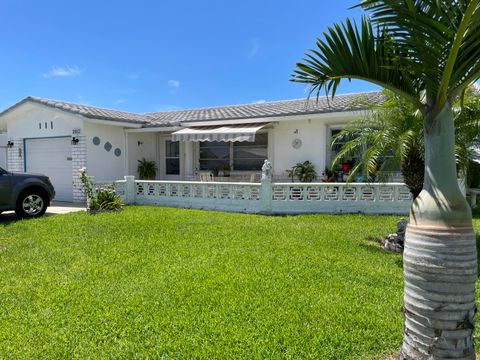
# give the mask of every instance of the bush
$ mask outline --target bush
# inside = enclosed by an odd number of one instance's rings
[[[151,161],[147,160],[143,157],[142,160],[138,160],[138,167],[137,169],[139,174],[139,178],[142,180],[154,180],[156,177],[157,171],[158,169],[156,165],[155,161]]]
[[[121,198],[116,193],[114,189],[110,188],[95,188],[91,177],[89,177],[87,173],[85,167],[80,170],[80,179],[82,184],[83,190],[87,198],[87,209],[90,211],[112,211],[121,210],[123,204]]]
[[[302,163],[298,163],[289,170],[287,170],[287,173],[288,177],[292,179],[293,183],[296,176],[298,178],[300,182],[311,182],[315,180],[317,176],[314,166],[311,162],[307,160]]]
[[[467,172],[467,181],[468,187],[473,188],[478,188],[480,185],[480,164],[474,161],[470,160],[469,162],[469,166]]]
[[[113,189],[101,188],[95,190],[95,196],[91,199],[89,209],[90,211],[107,210],[113,211],[116,210],[120,210],[122,207],[122,202],[121,198],[117,195]]]

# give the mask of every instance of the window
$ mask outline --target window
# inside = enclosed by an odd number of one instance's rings
[[[200,142],[200,170],[221,170],[230,165],[230,142],[219,142],[215,141],[213,142]]]
[[[234,170],[245,171],[257,171],[261,170],[264,161],[268,156],[268,133],[261,133],[256,135],[254,142],[200,142],[200,170],[221,170],[227,168]]]
[[[343,138],[341,141],[337,141],[333,147],[331,148],[332,156],[332,160],[336,155],[341,149],[345,144],[348,141],[352,139]],[[343,130],[339,129],[337,130],[332,130],[331,132],[331,136],[330,141],[333,141],[331,140]]]
[[[256,135],[254,142],[237,142],[233,143],[233,169],[238,170],[261,170],[264,161],[268,156],[268,133],[262,133]]]
[[[165,143],[166,148],[165,152],[166,172],[167,175],[180,175],[180,159],[179,142],[177,141],[166,140]]]
[[[337,141],[333,147],[331,147],[330,158],[330,162],[334,162],[333,161],[338,153],[347,142],[353,139],[354,138],[342,138],[341,141]],[[355,156],[351,156],[347,159],[344,159],[345,162],[349,162],[352,167],[356,163],[357,163],[361,155],[362,154],[358,154]],[[330,145],[332,140],[332,139],[342,131],[341,129],[332,129],[331,132]],[[337,171],[341,169],[341,163],[339,163],[337,167]]]

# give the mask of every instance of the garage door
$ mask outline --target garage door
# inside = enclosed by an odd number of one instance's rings
[[[56,195],[55,199],[61,201],[72,201],[73,197],[71,147],[71,137],[63,137],[59,138],[27,139],[25,142],[26,168],[27,172],[44,174],[50,177],[55,188]]]

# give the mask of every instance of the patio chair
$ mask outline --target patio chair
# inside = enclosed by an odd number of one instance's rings
[[[251,183],[255,182],[256,176],[255,172],[254,174],[253,172],[250,176],[250,181]]]
[[[205,182],[213,182],[214,180],[213,174],[210,172],[201,172],[200,174],[199,172],[200,180],[200,181]]]

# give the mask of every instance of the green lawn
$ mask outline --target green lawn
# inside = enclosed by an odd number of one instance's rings
[[[133,358],[198,359],[259,358],[373,359],[395,352],[401,344],[402,314],[402,273],[400,256],[382,251],[377,244],[377,238],[393,230],[398,217],[350,215],[339,216],[313,215],[286,217],[273,217],[151,207],[127,207],[123,213],[93,215],[78,213],[0,225],[0,358]],[[480,221],[476,219],[476,226],[480,231]]]

